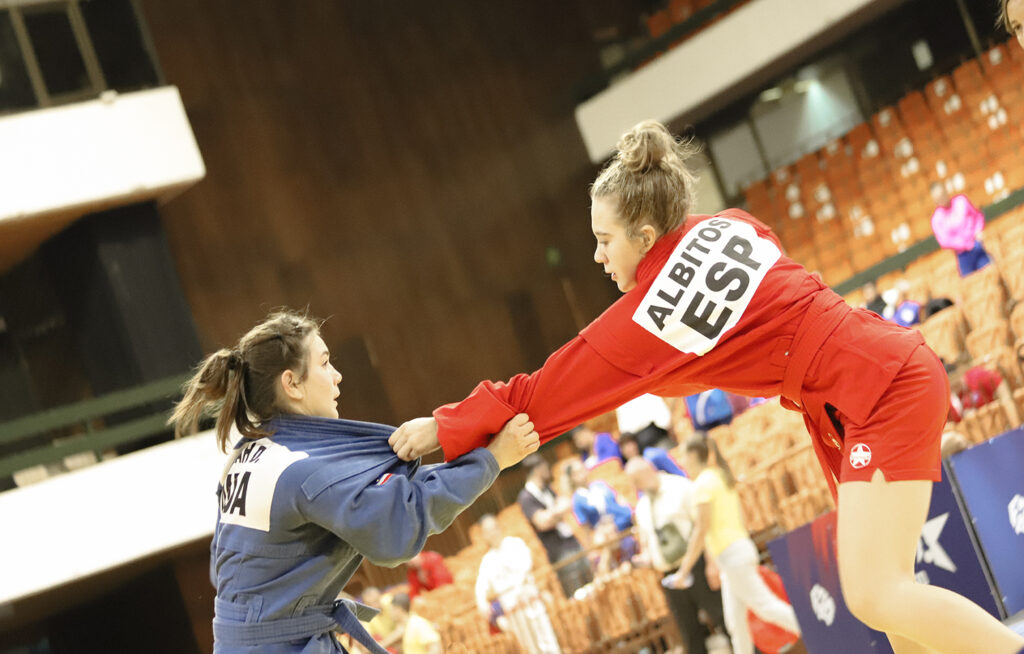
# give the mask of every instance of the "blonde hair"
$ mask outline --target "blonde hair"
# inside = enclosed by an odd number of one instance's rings
[[[675,138],[661,122],[648,120],[636,125],[619,139],[614,157],[600,173],[590,189],[590,198],[615,198],[629,237],[635,238],[643,224],[650,224],[662,235],[672,231],[684,223],[694,203],[696,175],[686,167],[686,160],[700,150],[691,142]]]
[[[999,0],[1000,9],[997,21],[997,25],[1001,25],[1007,32],[1013,35],[1013,31],[1011,27],[1008,15],[1007,8],[1009,0]]]
[[[175,425],[175,433],[178,437],[195,431],[203,415],[216,415],[216,432],[218,445],[222,451],[226,450],[232,423],[245,438],[259,438],[270,434],[260,426],[280,411],[278,404],[277,381],[284,370],[292,370],[302,379],[306,377],[309,337],[319,332],[320,323],[303,314],[285,310],[273,313],[243,336],[235,347],[218,351],[203,359],[193,377],[184,385],[184,397],[176,406],[168,422]]]

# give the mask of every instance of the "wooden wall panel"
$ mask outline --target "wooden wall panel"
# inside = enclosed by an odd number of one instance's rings
[[[337,350],[351,338],[365,341],[387,398],[375,407],[391,406],[398,421],[422,414],[442,403],[459,399],[483,378],[505,378],[527,368],[505,297],[521,293],[534,307],[544,348],[551,352],[576,333],[578,317],[594,318],[616,295],[593,261],[586,188],[594,174],[573,121],[573,87],[593,72],[598,60],[576,3],[385,2],[235,3],[194,0],[144,0],[143,7],[167,81],[179,87],[209,171],[207,179],[163,208],[164,221],[185,290],[207,351],[232,341],[273,306],[309,306],[314,315],[329,316],[324,339]],[[344,414],[355,419],[376,408],[355,393],[347,404],[342,384]],[[563,263],[551,268],[544,257],[548,245],[559,248]],[[570,310],[562,278],[569,281],[579,305]]]

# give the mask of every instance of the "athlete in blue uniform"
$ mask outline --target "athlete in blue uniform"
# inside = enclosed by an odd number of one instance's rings
[[[449,463],[433,466],[398,460],[387,443],[393,427],[338,419],[336,399],[341,376],[331,363],[316,322],[292,313],[275,314],[249,332],[234,349],[219,351],[204,360],[172,418],[179,433],[191,432],[205,409],[218,409],[216,429],[220,446],[225,449],[232,424],[242,435],[232,449],[217,490],[219,503],[216,528],[211,547],[211,578],[217,590],[214,624],[215,653],[315,653],[344,651],[332,634],[336,629],[348,633],[374,654],[385,653],[359,623],[376,613],[370,608],[335,598],[364,559],[393,567],[420,552],[428,535],[442,531],[495,480],[500,469],[513,465],[538,446],[538,436],[523,413],[510,420],[490,445],[472,451]]]

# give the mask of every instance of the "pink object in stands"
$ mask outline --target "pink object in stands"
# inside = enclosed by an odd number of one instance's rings
[[[948,206],[941,206],[936,208],[931,218],[932,229],[940,246],[959,252],[967,251],[973,248],[985,222],[983,213],[971,203],[965,195],[960,194],[954,197]]]

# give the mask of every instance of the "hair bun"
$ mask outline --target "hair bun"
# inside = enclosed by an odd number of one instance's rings
[[[617,157],[627,171],[634,173],[645,173],[658,166],[667,157],[673,155],[676,142],[674,138],[662,123],[652,120],[646,120],[636,125],[621,137],[617,145],[618,152]]]

